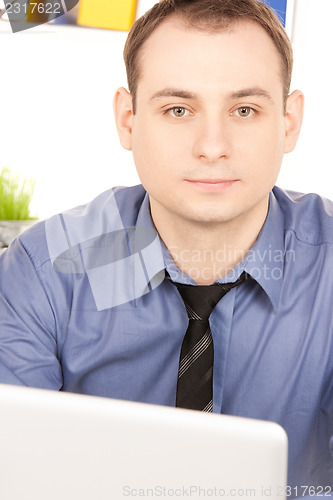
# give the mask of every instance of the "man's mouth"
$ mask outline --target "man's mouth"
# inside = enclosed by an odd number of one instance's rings
[[[186,179],[186,182],[188,182],[192,185],[200,189],[208,191],[222,191],[231,188],[235,183],[239,182],[238,179],[234,179],[228,180],[230,179],[210,178],[205,178],[201,179]]]

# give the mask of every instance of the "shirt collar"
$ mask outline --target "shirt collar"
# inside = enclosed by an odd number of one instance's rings
[[[283,279],[284,261],[285,257],[284,240],[284,231],[283,216],[277,200],[273,192],[271,192],[269,198],[269,207],[266,219],[256,241],[244,258],[226,277],[216,281],[221,283],[225,283],[237,280],[243,271],[247,272],[252,278],[256,280],[265,292],[270,300],[275,310],[277,310],[279,304]],[[146,250],[144,257],[146,265],[150,263],[150,271],[149,275],[154,288],[154,279],[161,284],[161,271],[166,269],[172,278],[178,282],[188,284],[195,284],[192,278],[178,269],[165,245],[159,237],[151,218],[150,212],[149,197],[147,193],[140,208],[137,221],[139,226],[150,227],[155,229],[159,241],[159,245],[155,242],[154,246],[150,245]],[[137,289],[136,297],[139,297],[144,294]],[[158,255],[153,254],[156,251]]]
[[[284,234],[284,225],[283,216],[277,200],[272,191],[269,198],[269,207],[266,219],[256,241],[240,264],[243,268],[252,278],[256,280],[266,293],[276,311],[278,307],[280,299],[283,279],[285,255]]]
[[[155,237],[150,245],[146,246],[140,253],[140,259],[136,260],[134,281],[135,295],[135,305],[137,305],[142,296],[159,286],[165,278],[165,265],[163,257],[162,245],[164,245],[155,227],[151,217],[149,196],[146,192],[139,210],[136,224],[136,228],[143,228],[151,233],[151,232],[155,232]],[[143,279],[142,270],[144,270],[145,279]],[[142,247],[143,245],[137,245]]]

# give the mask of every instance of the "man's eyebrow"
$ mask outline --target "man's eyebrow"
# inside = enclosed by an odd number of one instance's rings
[[[150,97],[149,101],[154,101],[154,100],[166,97],[175,97],[185,99],[197,99],[197,95],[191,92],[184,90],[173,88],[165,88],[161,90],[156,92]]]
[[[274,101],[272,97],[269,93],[269,92],[259,87],[252,87],[250,88],[246,88],[235,91],[228,94],[228,97],[232,99],[238,99],[246,97],[261,97],[266,99],[272,103],[274,103]]]
[[[238,99],[246,97],[261,97],[266,99],[272,103],[274,103],[273,99],[269,92],[259,87],[250,87],[228,93],[227,97],[231,99]],[[167,97],[174,97],[184,99],[199,99],[197,95],[189,91],[184,90],[175,88],[168,88],[163,89],[156,92],[151,96],[149,100],[150,102],[159,99]]]

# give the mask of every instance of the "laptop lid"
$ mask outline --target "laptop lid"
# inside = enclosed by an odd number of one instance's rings
[[[0,499],[7,500],[118,500],[137,497],[150,499],[165,497],[200,499],[207,497],[261,498],[280,499],[284,497],[287,474],[287,437],[282,428],[274,423],[241,418],[103,398],[4,385],[0,385]]]

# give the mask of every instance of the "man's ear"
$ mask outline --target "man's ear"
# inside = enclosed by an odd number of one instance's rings
[[[289,153],[295,148],[301,129],[303,119],[304,105],[304,96],[302,92],[298,90],[296,90],[290,94],[287,99],[286,108],[285,123],[286,127],[285,132],[285,153]]]
[[[126,89],[122,87],[117,90],[114,97],[113,105],[116,124],[121,145],[128,150],[132,150],[132,121],[133,117],[132,104],[132,96]]]

